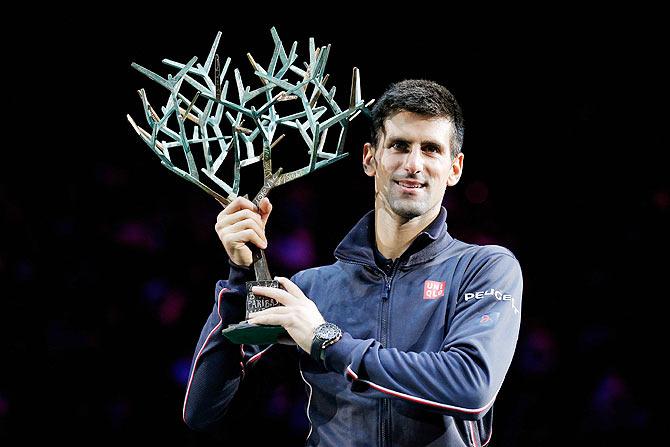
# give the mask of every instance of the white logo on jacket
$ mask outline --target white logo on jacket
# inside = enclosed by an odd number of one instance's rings
[[[514,302],[514,298],[509,294],[505,294],[499,290],[492,288],[485,291],[471,292],[465,292],[464,298],[466,302],[472,299],[480,300],[485,297],[493,297],[499,301],[510,301],[516,315],[519,311]]]

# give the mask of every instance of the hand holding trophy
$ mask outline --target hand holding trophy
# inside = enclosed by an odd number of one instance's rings
[[[343,111],[334,99],[336,88],[326,89],[328,77],[324,72],[331,45],[316,48],[313,37],[309,41],[309,54],[301,69],[297,63],[297,42],[293,43],[288,55],[276,31],[273,27],[271,31],[275,46],[268,68],[261,67],[248,52],[247,57],[262,86],[254,90],[244,86],[239,69],[234,69],[237,103],[227,99],[229,83],[225,78],[231,59],[227,59],[222,70],[216,52],[221,36],[219,31],[203,66],[195,57],[184,65],[164,58],[163,63],[179,71],[165,78],[135,63],[133,67],[169,91],[169,96],[160,116],[149,102],[144,89],[138,90],[149,131],[137,125],[128,114],[128,120],[140,137],[160,159],[163,166],[207,192],[225,207],[233,206],[226,214],[231,214],[243,207],[256,212],[259,220],[264,213],[266,221],[269,210],[259,204],[272,188],[296,179],[348,156],[344,148],[348,123],[373,102],[365,104],[361,98],[359,71],[354,67],[348,107]],[[265,222],[261,221],[263,231],[248,243],[256,280],[247,282],[246,314],[279,305],[275,300],[253,295],[251,288],[255,285],[280,287],[270,274],[264,251],[253,242],[263,242]],[[281,167],[273,171],[272,159],[273,149],[285,136],[274,137],[279,127],[295,130],[307,148],[307,166],[284,173]],[[286,334],[282,326],[262,326],[250,324],[245,320],[221,331],[234,343],[263,344],[272,343]],[[239,195],[241,168],[258,164],[262,165],[263,185],[251,201]],[[339,125],[339,138],[334,152],[324,151],[327,134],[330,128]],[[220,178],[226,164],[232,171],[232,185]],[[176,156],[185,161],[186,169],[176,166]],[[293,104],[296,110],[283,114],[284,108]],[[200,146],[202,155],[198,156],[191,150]],[[195,90],[194,94],[186,95],[185,90]],[[262,147],[256,153],[255,144]],[[289,75],[298,79],[288,80]]]

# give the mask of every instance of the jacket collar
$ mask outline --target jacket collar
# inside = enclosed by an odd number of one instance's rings
[[[408,266],[422,263],[432,259],[445,249],[454,240],[447,231],[446,221],[447,213],[446,207],[442,206],[439,215],[421,232],[417,236],[407,249],[400,257],[400,264]],[[374,221],[374,209],[363,216],[344,238],[335,250],[334,255],[338,259],[360,263],[372,266],[376,265],[373,248],[375,244]]]

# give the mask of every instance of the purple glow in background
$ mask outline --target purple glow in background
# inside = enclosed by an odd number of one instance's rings
[[[186,302],[186,300],[183,294],[177,291],[173,291],[168,294],[160,305],[159,318],[162,325],[172,325],[179,321],[184,309]]]
[[[178,384],[185,389],[188,382],[189,375],[192,358],[190,357],[181,357],[177,359],[172,363],[171,368],[171,375],[173,380]]]
[[[294,270],[299,270],[307,268],[314,265],[315,257],[315,248],[312,235],[306,230],[302,228],[298,228],[290,234],[273,239],[272,244],[272,259],[278,262],[287,269]]]
[[[533,375],[540,375],[549,373],[555,368],[557,355],[556,350],[556,344],[553,334],[543,327],[536,327],[531,330],[525,339],[521,340],[518,353],[523,370],[528,374]]]
[[[151,252],[155,251],[162,245],[157,237],[156,232],[147,222],[137,221],[128,221],[123,223],[117,231],[116,238],[119,244],[144,250]]]

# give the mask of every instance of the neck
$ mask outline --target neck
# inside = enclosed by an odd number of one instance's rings
[[[440,211],[440,203],[426,213],[411,219],[399,216],[386,207],[377,205],[375,208],[375,234],[376,244],[379,251],[383,256],[389,259],[396,259],[407,249],[417,236],[423,230],[436,218]]]

